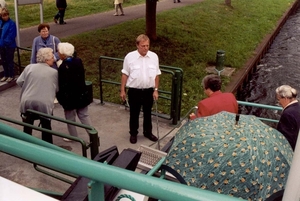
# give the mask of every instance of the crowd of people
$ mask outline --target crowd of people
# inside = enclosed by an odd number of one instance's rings
[[[39,36],[35,37],[32,44],[32,51],[29,65],[24,70],[18,78],[16,82],[21,87],[20,110],[23,121],[27,123],[33,124],[34,120],[39,119],[42,127],[51,130],[51,120],[27,113],[27,109],[31,109],[51,115],[53,114],[54,103],[56,98],[63,108],[67,120],[75,121],[77,115],[82,124],[91,125],[91,121],[88,112],[89,101],[85,81],[85,72],[82,60],[75,56],[75,48],[72,44],[60,41],[60,39],[50,34],[50,27],[48,23],[43,23],[38,26]],[[137,138],[139,126],[139,116],[142,108],[143,113],[143,135],[150,140],[155,142],[159,139],[152,132],[152,127],[151,112],[154,102],[158,100],[159,76],[161,72],[159,68],[159,59],[156,53],[149,50],[150,46],[150,40],[146,35],[142,34],[136,38],[136,50],[128,53],[124,59],[122,72],[120,96],[123,101],[127,100],[127,96],[130,108],[129,131],[130,136],[129,141],[134,144],[137,142]],[[220,76],[212,74],[204,77],[202,81],[203,91],[208,97],[198,102],[198,111],[189,115],[191,120],[215,114],[224,111],[238,114],[238,104],[234,94],[221,92],[222,80]],[[275,90],[278,103],[284,108],[280,119],[277,128],[286,138],[294,151],[296,145],[300,124],[300,105],[297,99],[297,90],[288,85],[282,85]],[[16,25],[14,21],[10,19],[8,10],[5,6],[5,2],[0,2],[1,15],[0,26],[0,51],[1,59],[4,71],[4,75],[0,80],[2,82],[9,82],[13,81],[15,76],[14,67],[14,54],[16,46]],[[54,22],[61,24],[65,24],[64,19],[64,15],[67,5],[66,0],[56,0],[58,12],[54,17]],[[76,127],[68,124],[68,130],[71,136],[78,137]],[[46,132],[42,132],[42,139],[53,144],[52,136]],[[122,0],[115,1],[116,15],[118,15],[118,7],[121,11],[121,15],[124,14],[122,7]],[[32,129],[28,127],[24,127],[24,132],[30,134]],[[41,89],[40,85],[47,86]],[[65,142],[71,140],[64,138]],[[125,92],[128,87],[128,93]]]

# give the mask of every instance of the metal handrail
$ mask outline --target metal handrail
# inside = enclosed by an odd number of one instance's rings
[[[86,129],[89,135],[90,141],[90,142],[87,146],[85,141],[77,137],[72,136],[68,135],[65,135],[62,137],[67,138],[76,141],[80,142],[82,146],[84,156],[87,157],[86,150],[86,149],[90,148],[91,156],[91,158],[94,158],[99,152],[99,148],[100,144],[99,139],[98,132],[94,127],[87,125],[64,119],[40,112],[34,110],[28,109],[27,112],[52,119],[60,122],[72,125]],[[47,128],[46,131],[48,132]]]
[[[172,125],[177,125],[178,120],[180,120],[181,106],[182,94],[183,72],[184,71],[180,68],[169,66],[164,65],[160,65],[159,67],[163,73],[171,74],[172,76],[172,84],[171,91],[167,91],[159,90],[160,94],[167,94],[171,96],[171,98],[169,97],[159,95],[159,97],[171,101],[170,116],[166,118],[166,115],[152,113],[166,119],[173,119],[172,123],[174,124]],[[123,59],[104,56],[100,56],[99,59],[99,87],[100,103],[104,105],[103,98],[103,88],[102,84],[104,83],[117,85],[121,85],[120,81],[108,80],[102,78],[102,60],[104,59],[114,61],[122,62],[125,60]]]
[[[255,103],[242,101],[237,101],[239,105],[246,106],[256,107],[259,108],[268,109],[282,111],[283,109],[283,108],[278,106],[274,106],[262,104]],[[268,118],[258,117],[257,118],[263,121],[265,121],[277,123],[280,121],[278,120]]]
[[[20,50],[24,50],[30,52],[32,51],[32,49],[23,47],[18,47],[17,45],[17,63],[15,63],[19,68],[18,67],[19,73],[20,75],[22,71],[25,67],[26,66],[22,66],[20,52]]]
[[[17,125],[29,127],[35,130],[43,132],[46,132],[52,135],[57,136],[63,138],[68,138],[78,142],[81,143],[82,149],[82,155],[85,157],[87,157],[86,146],[87,148],[85,141],[79,138],[67,135],[63,133],[50,130],[36,126],[26,123],[9,118],[2,116],[0,116],[0,119],[11,123],[17,124]]]
[[[87,149],[91,147],[91,157],[94,158],[99,152],[99,142],[98,133],[96,129],[91,126],[86,125],[71,121],[67,120],[57,117],[43,113],[28,109],[27,112],[30,113],[45,117],[59,121],[63,123],[71,124],[75,126],[87,129],[88,132],[90,137],[90,144],[87,145],[85,141],[84,140],[80,138],[67,135],[63,133],[50,130],[36,126],[9,118],[1,116],[0,115],[0,119],[9,122],[19,125],[29,127],[35,130],[37,130],[43,132],[43,131],[53,135],[56,136],[63,138],[67,138],[80,143],[82,148],[82,155],[87,158]],[[53,172],[46,171],[38,166],[39,164],[33,164],[34,168],[38,171],[55,178],[60,180],[71,184],[73,182],[70,180],[68,180],[63,177],[60,176],[52,173]],[[69,176],[75,177],[78,175],[70,175]],[[20,137],[16,136],[14,137],[18,138]]]
[[[31,143],[16,139],[0,134],[0,151],[16,156],[35,163],[38,163],[55,170],[59,170],[91,179],[90,183],[88,184],[89,194],[89,201],[104,201],[104,184],[107,184],[139,193],[151,197],[157,198],[166,201],[211,201],[215,200],[230,201],[241,201],[241,199],[198,188],[177,183],[146,175],[109,165],[100,163],[80,156],[66,153],[51,149]],[[58,162],[60,161],[65,161],[62,163]]]

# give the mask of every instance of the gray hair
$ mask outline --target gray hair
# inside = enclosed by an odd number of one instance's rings
[[[136,39],[136,43],[138,46],[140,42],[143,41],[149,41],[150,43],[150,40],[148,36],[144,34],[140,34]]]
[[[277,88],[276,89],[276,94],[280,96],[281,98],[285,98],[292,99],[297,97],[297,90],[288,85],[283,85]]]
[[[204,89],[208,89],[208,88],[214,92],[220,90],[222,85],[222,81],[220,77],[220,76],[212,74],[210,75],[205,76],[202,80],[202,85]]]
[[[69,57],[73,56],[75,49],[73,45],[69,43],[65,42],[61,43],[59,43],[58,46],[58,51],[59,53],[68,57]]]
[[[40,48],[37,53],[37,63],[46,63],[46,60],[49,60],[53,58],[53,50],[50,48]]]

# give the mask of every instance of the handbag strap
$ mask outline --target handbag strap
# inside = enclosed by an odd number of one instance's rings
[[[174,176],[180,183],[187,185],[187,184],[183,177],[176,171],[170,167],[166,165],[162,164],[164,165],[161,165],[160,169],[163,170],[167,171],[168,172]]]
[[[54,45],[53,53],[56,53],[56,47],[55,40],[55,36],[52,37],[53,41],[53,47]]]

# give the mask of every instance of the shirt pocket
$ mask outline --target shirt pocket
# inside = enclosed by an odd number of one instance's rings
[[[148,71],[149,75],[149,77],[156,77],[156,66],[154,65],[149,65]]]
[[[140,75],[140,66],[138,65],[133,65],[131,69],[131,77],[134,78],[134,79],[139,77]]]

